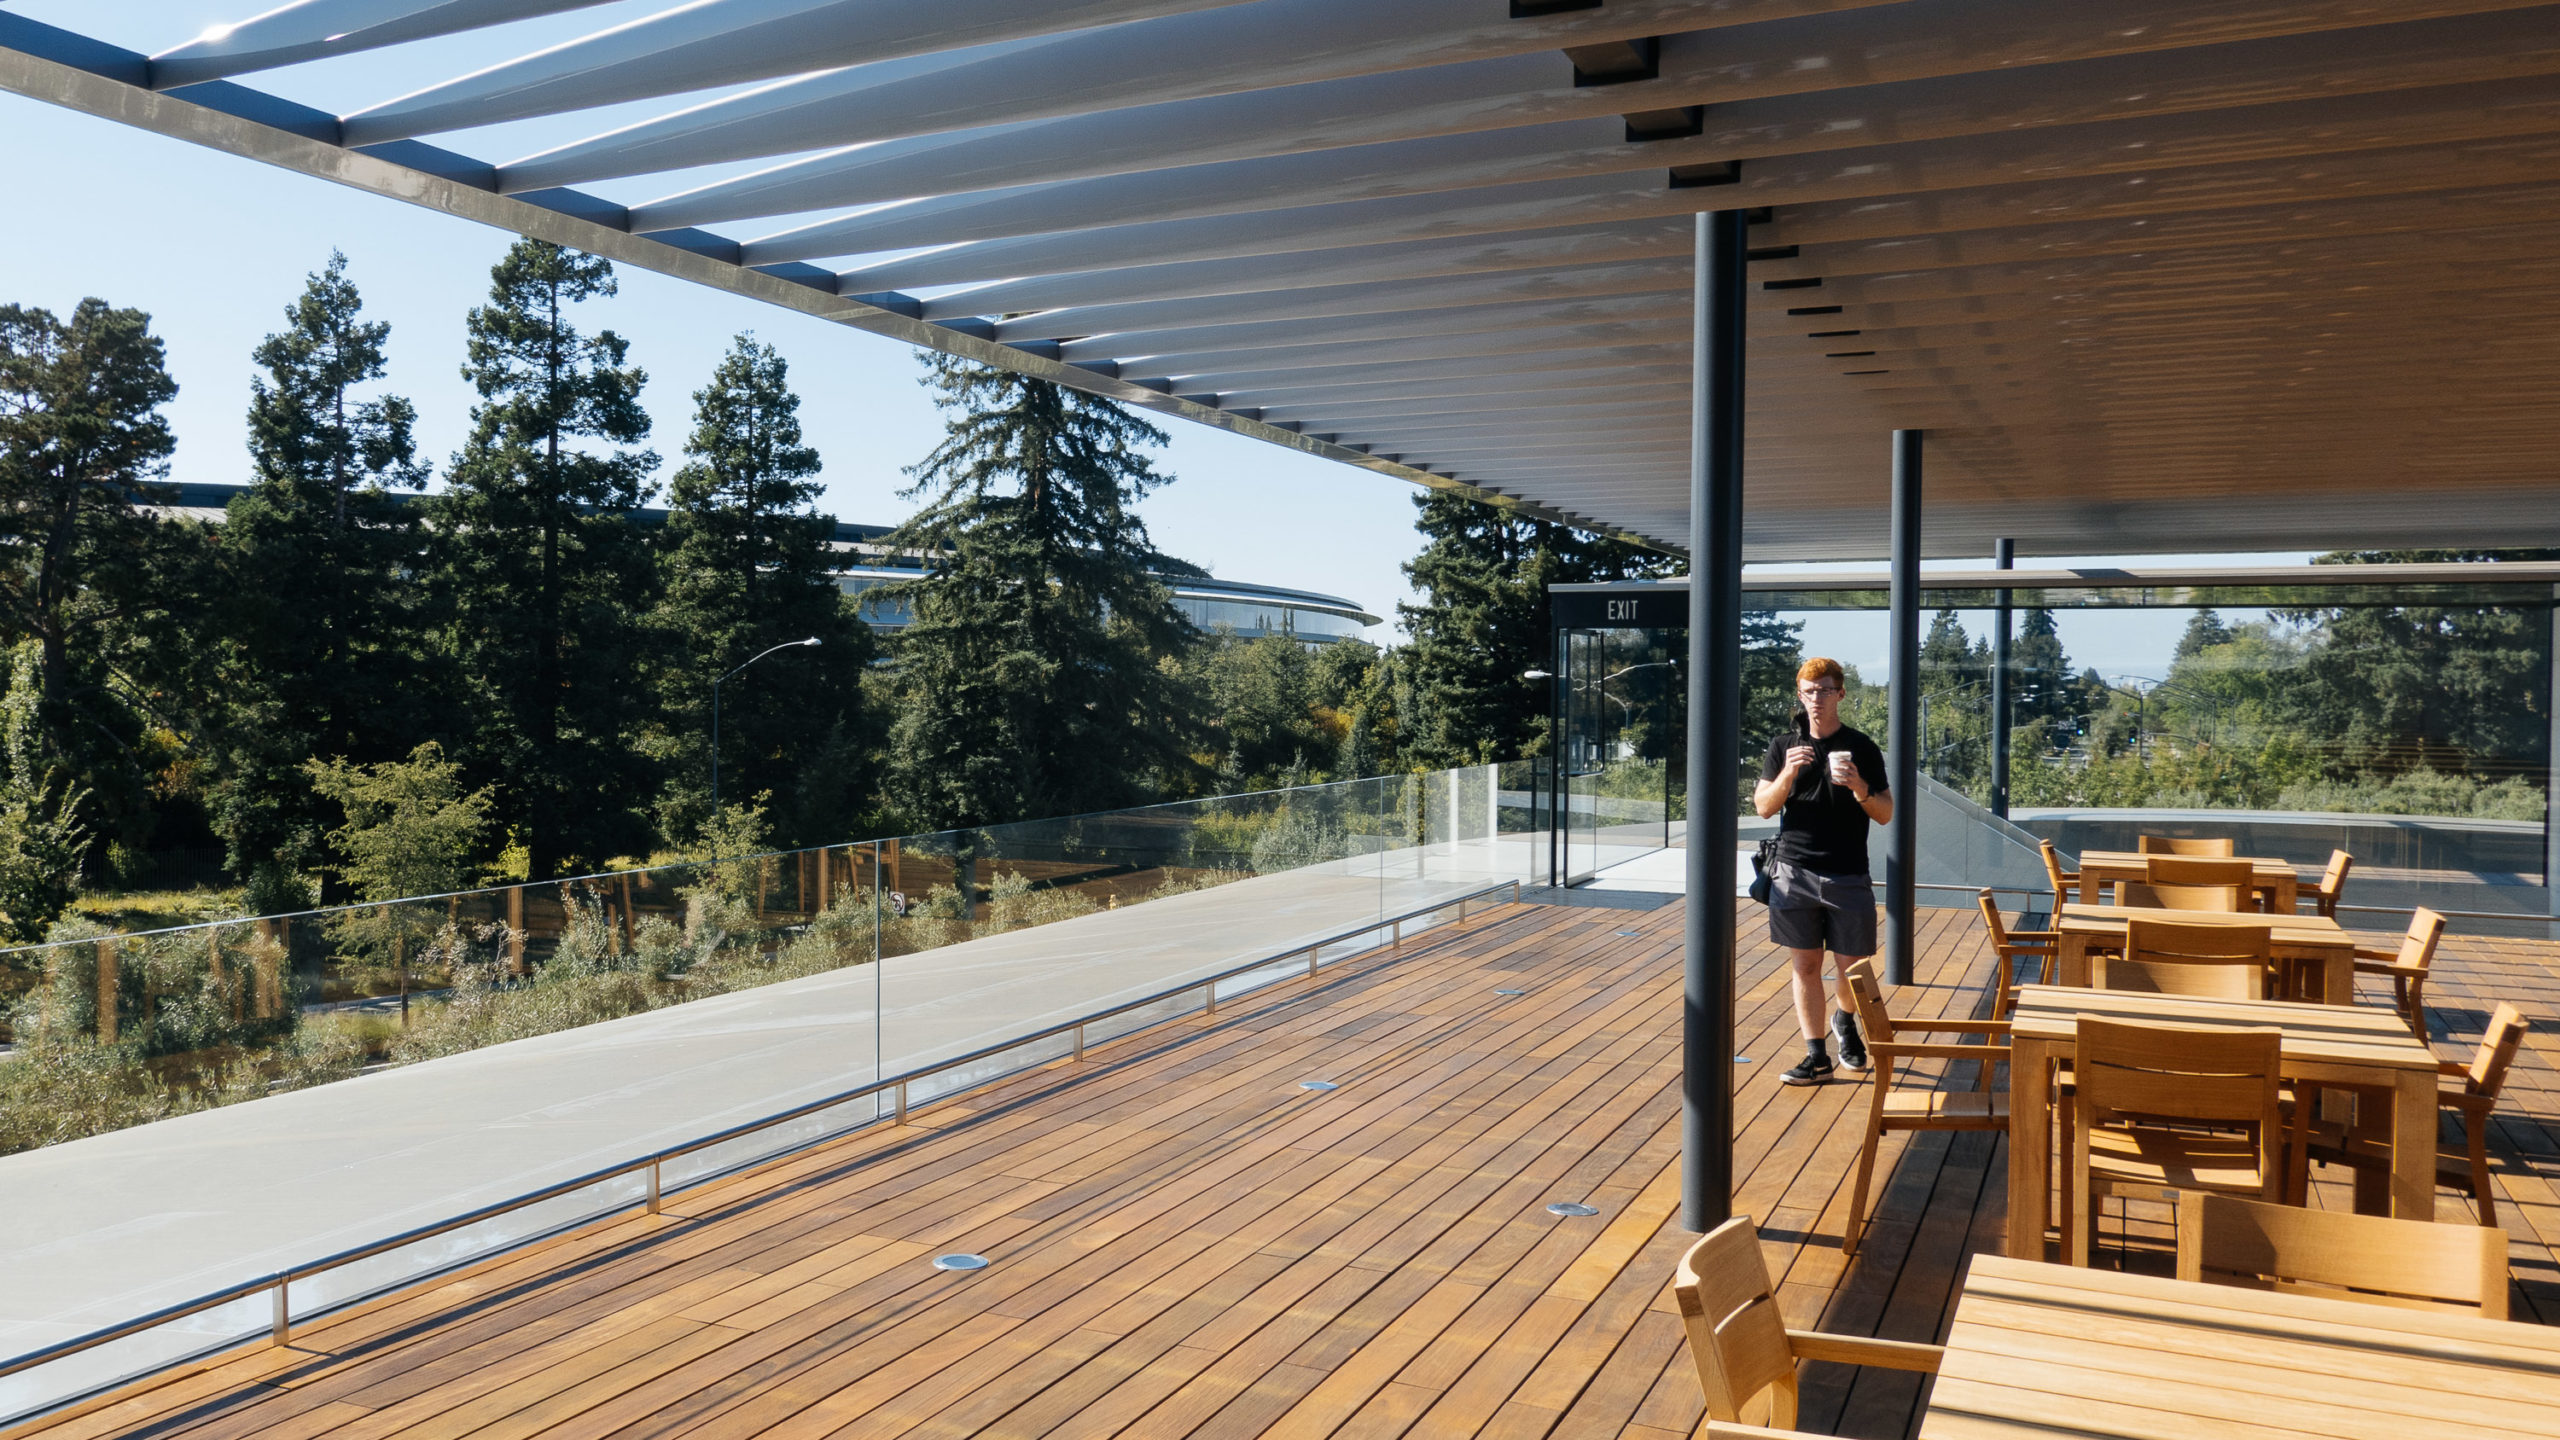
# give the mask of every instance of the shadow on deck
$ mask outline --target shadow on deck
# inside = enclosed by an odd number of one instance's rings
[[[1665,1286],[1687,1235],[1677,1226],[1680,906],[1647,911],[1519,905],[1193,1017],[807,1153],[672,1197],[666,1215],[604,1222],[304,1327],[290,1349],[246,1348],[11,1432],[73,1437],[668,1436],[1672,1436],[1690,1433],[1703,1407]],[[1837,1244],[1863,1118],[1863,1083],[1792,1091],[1776,1080],[1797,1053],[1777,951],[1756,943],[1742,957],[1736,1209],[1757,1216],[1790,1325],[1921,1341],[1940,1335],[1967,1255],[2001,1242],[2004,1144],[1988,1134],[1886,1141],[1876,1216],[1858,1262],[1844,1265]],[[2440,1054],[2463,1055],[2498,998],[2535,1018],[2495,1136],[2519,1318],[2560,1320],[2560,1072],[2560,961],[2544,942],[2453,939],[2433,990]],[[1922,1393],[1919,1378],[1815,1364],[1805,1373],[1805,1428],[1881,1440],[1912,1431]],[[1923,920],[1921,981],[1888,997],[1898,1015],[1980,1014],[1993,963],[1970,913],[1932,910]],[[2136,1215],[2123,1253],[2136,1267],[2160,1264],[2162,1239]],[[989,1257],[982,1272],[937,1271],[931,1257],[958,1250]],[[1597,1217],[1557,1218],[1547,1204],[1588,1201]],[[2319,1186],[2313,1203],[2345,1205],[2343,1181]]]

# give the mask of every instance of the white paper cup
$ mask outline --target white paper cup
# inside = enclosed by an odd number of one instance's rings
[[[1833,752],[1828,758],[1828,766],[1830,777],[1834,782],[1846,784],[1852,777],[1854,768],[1854,758],[1845,752]]]

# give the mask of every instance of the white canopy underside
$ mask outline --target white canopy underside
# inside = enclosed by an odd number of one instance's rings
[[[1929,431],[1928,551],[1984,554],[2004,534],[2025,553],[2560,544],[2560,7],[2477,0],[1394,0],[718,0],[600,11],[585,39],[519,49],[510,32],[594,0],[302,0],[145,57],[0,15],[0,85],[1427,483],[1453,483],[1675,548],[1687,538],[1692,215],[1710,207],[1766,211],[1752,226],[1746,526],[1752,560],[1881,554],[1891,429]],[[404,93],[337,115],[243,89],[277,66],[373,65],[415,50]],[[581,138],[524,157],[433,149],[438,137],[535,119]],[[456,35],[486,43],[485,65],[453,75]]]

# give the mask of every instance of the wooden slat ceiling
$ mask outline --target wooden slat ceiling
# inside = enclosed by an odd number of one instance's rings
[[[1686,537],[1691,215],[1708,207],[1754,209],[1747,524],[1754,561],[1880,555],[1890,429],[1929,431],[1928,550],[1983,554],[2003,534],[2028,554],[2560,543],[2560,6],[2468,0],[946,0],[720,0],[600,7],[586,39],[531,48],[523,21],[587,7],[569,0],[305,0],[146,55],[0,16],[0,86],[660,268],[1407,478],[1464,486],[1676,548]],[[336,112],[238,81],[289,64],[274,84],[414,53],[407,92]],[[458,152],[530,121],[561,138],[526,156]],[[456,36],[486,46],[460,74]]]

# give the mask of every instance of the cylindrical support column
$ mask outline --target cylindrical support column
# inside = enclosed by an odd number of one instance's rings
[[[2010,671],[2012,638],[2012,592],[2005,588],[1997,591],[1991,684],[1990,810],[1997,816],[2006,820],[2009,810],[2010,741],[2014,703]],[[2014,541],[2008,537],[1995,540],[1994,568],[2003,571],[2014,568]]]
[[[2549,660],[2551,702],[2545,707],[2550,719],[2546,767],[2546,814],[2544,875],[2548,912],[2552,915],[2551,938],[2560,940],[2560,586],[2555,586],[2549,634],[2551,650]]]
[[[1684,958],[1682,1224],[1701,1234],[1730,1218],[1732,1185],[1733,970],[1737,936],[1735,893],[1741,674],[1740,647],[1747,212],[1732,209],[1696,217],[1690,514],[1686,895]]]
[[[1915,973],[1915,876],[1919,806],[1920,589],[1919,585],[1922,491],[1922,432],[1918,430],[1893,431],[1891,514],[1888,766],[1894,806],[1889,830],[1885,906],[1887,914],[1886,981],[1892,985],[1911,984]]]

